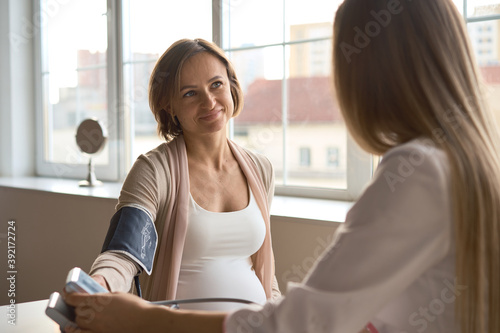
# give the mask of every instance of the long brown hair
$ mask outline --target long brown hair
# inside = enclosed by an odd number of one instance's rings
[[[158,134],[164,137],[166,141],[170,141],[176,136],[182,133],[181,128],[171,114],[166,111],[175,95],[180,92],[180,75],[182,67],[186,60],[195,55],[204,52],[209,53],[217,58],[225,65],[230,85],[230,89],[234,105],[234,111],[232,116],[235,117],[240,113],[243,107],[243,92],[241,88],[234,69],[231,63],[223,51],[214,43],[201,39],[181,39],[171,45],[158,60],[152,72],[149,83],[149,104],[158,125]]]
[[[500,169],[498,129],[483,99],[482,86],[463,20],[451,0],[390,1],[386,0],[346,0],[338,9],[334,23],[333,74],[337,98],[348,129],[355,139],[365,150],[380,155],[393,147],[419,137],[430,138],[448,154],[451,168],[451,185],[457,254],[456,259],[457,284],[468,286],[466,290],[457,300],[456,310],[462,333],[485,332],[500,333]]]

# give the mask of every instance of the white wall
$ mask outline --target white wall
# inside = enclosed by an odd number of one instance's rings
[[[35,171],[35,122],[34,71],[34,35],[37,31],[37,25],[33,16],[32,0],[0,0],[0,7],[0,151],[0,176],[22,176],[33,175]]]
[[[15,299],[17,303],[48,298],[53,291],[59,291],[63,288],[67,273],[72,267],[77,266],[88,271],[94,259],[100,252],[109,223],[109,219],[114,212],[114,206],[117,200],[70,195],[4,187],[0,187],[0,233],[7,233],[7,222],[11,220],[15,221],[16,279],[16,295]],[[9,299],[7,293],[7,273],[2,262],[0,276],[0,305],[6,304]],[[0,244],[1,261],[6,262],[7,258],[7,239],[2,237]]]
[[[78,266],[87,271],[100,251],[117,200],[13,188],[0,186],[0,233],[7,234],[7,221],[12,220],[16,221],[16,266],[17,270],[16,287],[16,303],[45,299],[54,291],[60,291],[63,287],[67,272],[73,267]],[[286,282],[291,281],[301,281],[314,262],[331,240],[333,232],[338,224],[331,222],[310,221],[297,219],[292,222],[288,218],[274,217],[271,222],[273,246],[276,263],[276,275],[282,291],[286,292]],[[8,304],[6,270],[0,271],[0,305]],[[3,256],[0,260],[6,261],[7,251],[6,237],[0,239],[0,252]]]

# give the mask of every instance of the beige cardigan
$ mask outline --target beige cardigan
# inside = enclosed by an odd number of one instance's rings
[[[179,136],[171,142],[163,144],[139,157],[131,169],[123,185],[116,210],[129,206],[141,209],[150,215],[155,224],[158,235],[158,243],[151,275],[141,274],[141,284],[144,298],[151,301],[170,299],[175,299],[187,227],[187,221],[189,190],[189,180],[186,147],[183,137]],[[264,156],[253,153],[228,140],[229,145],[243,172],[259,206],[266,224],[266,235],[263,245],[252,257],[253,267],[257,276],[263,285],[267,298],[274,299],[281,295],[274,272],[274,257],[272,249],[270,230],[270,216],[269,209],[274,192],[274,177],[271,163]],[[139,272],[139,266],[130,258],[120,253],[104,252],[98,256],[93,265],[90,274],[99,274],[105,277],[112,291],[131,291],[133,277]]]

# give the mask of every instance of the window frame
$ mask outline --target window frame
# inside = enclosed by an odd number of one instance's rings
[[[108,165],[95,165],[95,172],[99,175],[99,179],[109,181],[120,181],[122,174],[120,167],[122,165],[120,147],[120,127],[117,106],[121,104],[116,102],[119,98],[118,89],[120,83],[117,79],[117,68],[118,50],[115,37],[118,31],[117,18],[117,0],[106,0],[107,12],[102,14],[107,16],[107,48],[106,52],[107,58],[106,66],[107,70],[107,100],[108,110],[107,128]],[[36,175],[61,178],[86,178],[88,174],[88,164],[80,164],[58,163],[46,161],[44,156],[46,152],[44,147],[46,135],[51,136],[52,134],[46,134],[47,124],[51,119],[44,114],[44,91],[46,87],[43,82],[44,76],[49,73],[44,71],[46,59],[44,37],[46,23],[40,26],[34,38],[35,52],[35,96],[37,103],[35,103],[36,139]],[[33,0],[34,14],[42,16],[42,0]]]
[[[477,16],[469,17],[467,11],[468,1],[470,0],[463,0],[463,11],[462,15],[464,19],[466,24],[473,23],[488,21],[493,20],[500,20],[500,14],[487,15],[481,16]]]
[[[106,181],[122,181],[126,175],[132,164],[133,117],[130,107],[127,103],[124,88],[124,63],[123,59],[124,43],[124,35],[126,28],[123,24],[124,4],[121,0],[107,0],[108,36],[107,60],[108,96],[108,133],[109,165],[96,165],[95,169],[99,179]],[[276,195],[351,201],[356,199],[370,180],[373,173],[373,157],[360,149],[350,135],[347,133],[347,156],[346,189],[333,189],[276,185],[275,190]],[[44,57],[43,26],[38,32],[35,38],[35,69],[36,77],[35,90],[36,104],[36,169],[36,175],[63,178],[81,178],[86,176],[89,168],[86,164],[70,165],[63,163],[48,162],[44,160],[44,138],[47,120],[43,110],[44,86],[42,73]],[[223,41],[224,33],[223,0],[212,0],[212,40],[220,46],[224,45]],[[283,42],[278,44],[268,45],[259,45],[258,49],[272,46],[282,46],[284,50],[291,45],[331,39],[327,37]],[[286,91],[287,80],[283,79],[282,87],[283,94],[282,113],[286,115],[287,100]],[[35,13],[41,14],[41,0],[33,0]],[[234,124],[232,119],[229,124],[229,137],[233,139]],[[286,130],[287,121],[284,115],[283,120],[283,135],[286,144]],[[284,163],[286,163],[286,145],[283,148]],[[288,63],[284,62],[285,68]]]
[[[285,196],[301,197],[349,201],[353,201],[358,198],[372,177],[374,170],[374,156],[362,150],[349,133],[347,133],[346,180],[347,185],[345,189],[324,188],[284,185],[275,184],[275,194]],[[229,54],[236,51],[242,51],[280,46],[283,47],[283,60],[282,97],[282,110],[283,142],[287,142],[286,134],[287,124],[287,81],[286,76],[288,63],[285,56],[286,49],[292,45],[296,45],[327,40],[332,41],[332,37],[314,38],[310,38],[298,40],[287,40],[283,35],[283,40],[278,43],[266,44],[254,46],[233,48],[224,48],[224,51]],[[220,18],[221,26],[220,37],[214,35],[214,40],[220,41],[220,48],[224,43],[224,25],[225,19],[221,16]],[[286,175],[287,163],[286,143],[282,150],[283,160],[283,171]],[[223,0],[213,0],[213,8],[218,3],[219,8],[218,15],[222,14]],[[233,138],[233,119],[230,123],[229,134],[230,138]],[[285,6],[285,0],[283,0],[283,12],[286,13]],[[286,18],[282,24],[285,25]]]

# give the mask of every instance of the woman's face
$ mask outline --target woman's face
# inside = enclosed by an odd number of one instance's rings
[[[207,52],[202,52],[188,59],[183,66],[180,75],[180,91],[174,98],[170,110],[178,119],[183,130],[184,135],[200,135],[218,132],[226,129],[226,124],[233,114],[234,108],[227,71],[225,66],[218,58]]]

